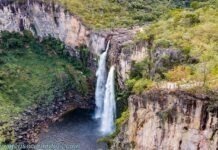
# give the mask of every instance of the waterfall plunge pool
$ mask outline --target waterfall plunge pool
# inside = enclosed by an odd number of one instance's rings
[[[106,150],[108,146],[104,143],[97,143],[98,139],[102,137],[102,135],[99,130],[100,122],[100,121],[93,118],[93,111],[90,110],[78,109],[71,112],[66,115],[61,119],[63,121],[59,121],[53,124],[48,128],[48,132],[44,132],[40,134],[40,137],[38,145],[42,147],[46,145],[54,147],[52,150],[60,150],[58,149],[65,150],[95,150],[99,149],[102,150]],[[49,148],[41,148],[37,150],[46,150]]]

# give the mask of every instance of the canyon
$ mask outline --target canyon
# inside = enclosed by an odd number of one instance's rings
[[[134,35],[143,28],[137,26],[127,29],[122,28],[109,30],[95,31],[89,28],[76,16],[70,13],[56,3],[47,3],[37,0],[29,0],[23,3],[9,2],[6,0],[0,0],[0,31],[21,32],[25,30],[29,30],[36,36],[40,38],[51,36],[61,40],[66,45],[68,50],[72,57],[81,57],[78,48],[85,45],[88,49],[90,53],[88,62],[88,66],[95,73],[97,69],[97,61],[100,56],[106,49],[108,41],[110,42],[106,64],[107,71],[110,67],[115,64],[116,80],[115,84],[119,90],[127,90],[126,81],[129,77],[132,67],[132,63],[140,62],[152,55],[154,59],[155,66],[150,74],[154,74],[163,67],[167,68],[167,64],[180,62],[184,62],[188,59],[195,62],[195,58],[189,58],[179,50],[175,51],[174,49],[166,48],[157,48],[150,55],[149,46],[149,41],[134,43]],[[216,150],[218,146],[218,108],[209,102],[213,99],[203,94],[195,94],[178,89],[163,89],[156,88],[139,95],[130,95],[128,99],[129,118],[123,122],[120,131],[112,141],[111,148],[115,150],[119,149],[154,150],[175,150],[179,149],[186,150]],[[16,133],[18,138],[17,143],[26,143],[30,144],[38,142],[38,135],[41,129],[39,126],[46,126],[49,124],[43,120],[50,122],[57,120],[67,113],[77,108],[89,109],[94,107],[93,89],[92,94],[84,98],[73,92],[66,93],[66,97],[52,106],[51,110],[54,109],[52,116],[42,115],[41,120],[33,120],[30,124],[26,121],[19,120],[20,127]],[[23,129],[22,126],[37,126],[34,131],[30,128],[31,134],[25,132],[26,128]],[[32,117],[36,110],[40,111],[38,107],[33,110],[26,111],[27,116]],[[95,78],[93,78],[94,82],[90,82],[92,88],[95,86]],[[167,60],[162,57],[169,56]],[[45,110],[41,112],[47,113]],[[26,134],[24,136],[18,134]]]

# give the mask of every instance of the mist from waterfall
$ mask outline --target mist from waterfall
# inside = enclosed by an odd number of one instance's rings
[[[105,94],[105,88],[107,77],[107,72],[106,65],[107,55],[110,43],[110,41],[108,41],[107,46],[105,52],[104,52],[100,55],[100,59],[99,60],[97,72],[96,71],[97,80],[95,94],[95,105],[96,103],[95,116],[93,116],[97,119],[102,117],[103,107],[104,98]]]
[[[113,65],[110,69],[107,80],[106,85],[105,97],[104,98],[103,112],[101,120],[101,125],[100,129],[103,134],[109,134],[113,132],[115,128],[114,123],[116,115],[116,110],[115,93],[115,68]]]

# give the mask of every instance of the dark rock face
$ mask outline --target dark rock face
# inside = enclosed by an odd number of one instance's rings
[[[94,103],[90,100],[93,99],[93,95],[89,95],[85,97],[84,97],[77,93],[72,90],[71,91],[65,92],[63,96],[59,97],[56,97],[54,101],[53,101],[49,104],[40,103],[40,104],[33,106],[27,109],[18,117],[14,118],[13,122],[12,120],[12,125],[3,131],[3,133],[7,138],[6,143],[11,143],[12,141],[17,144],[36,144],[38,141],[38,136],[42,129],[46,129],[50,123],[52,123],[59,119],[60,117],[68,112],[73,110],[77,108],[89,109],[93,109],[94,107]]]
[[[111,149],[133,149],[137,150],[150,149],[200,149],[204,150],[209,149],[216,149],[218,142],[218,135],[217,131],[218,123],[218,108],[211,111],[208,109],[210,104],[211,99],[204,95],[195,95],[187,92],[179,91],[152,90],[152,91],[147,92],[141,96],[134,95],[129,98],[130,117],[127,123],[124,124],[122,130],[119,135],[115,138],[114,143]]]

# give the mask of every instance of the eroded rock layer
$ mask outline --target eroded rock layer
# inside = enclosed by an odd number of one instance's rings
[[[218,113],[217,109],[212,107],[214,106],[210,104],[211,99],[203,95],[194,95],[186,92],[178,91],[153,90],[144,94],[141,96],[134,95],[129,98],[129,102],[130,116],[128,121],[123,124],[122,130],[119,135],[114,139],[114,144],[111,149],[127,149],[146,150],[144,149],[153,150],[175,150],[179,149],[188,150],[188,149],[193,150],[209,150],[207,149],[215,150],[218,145],[218,135],[217,131],[218,127]]]

